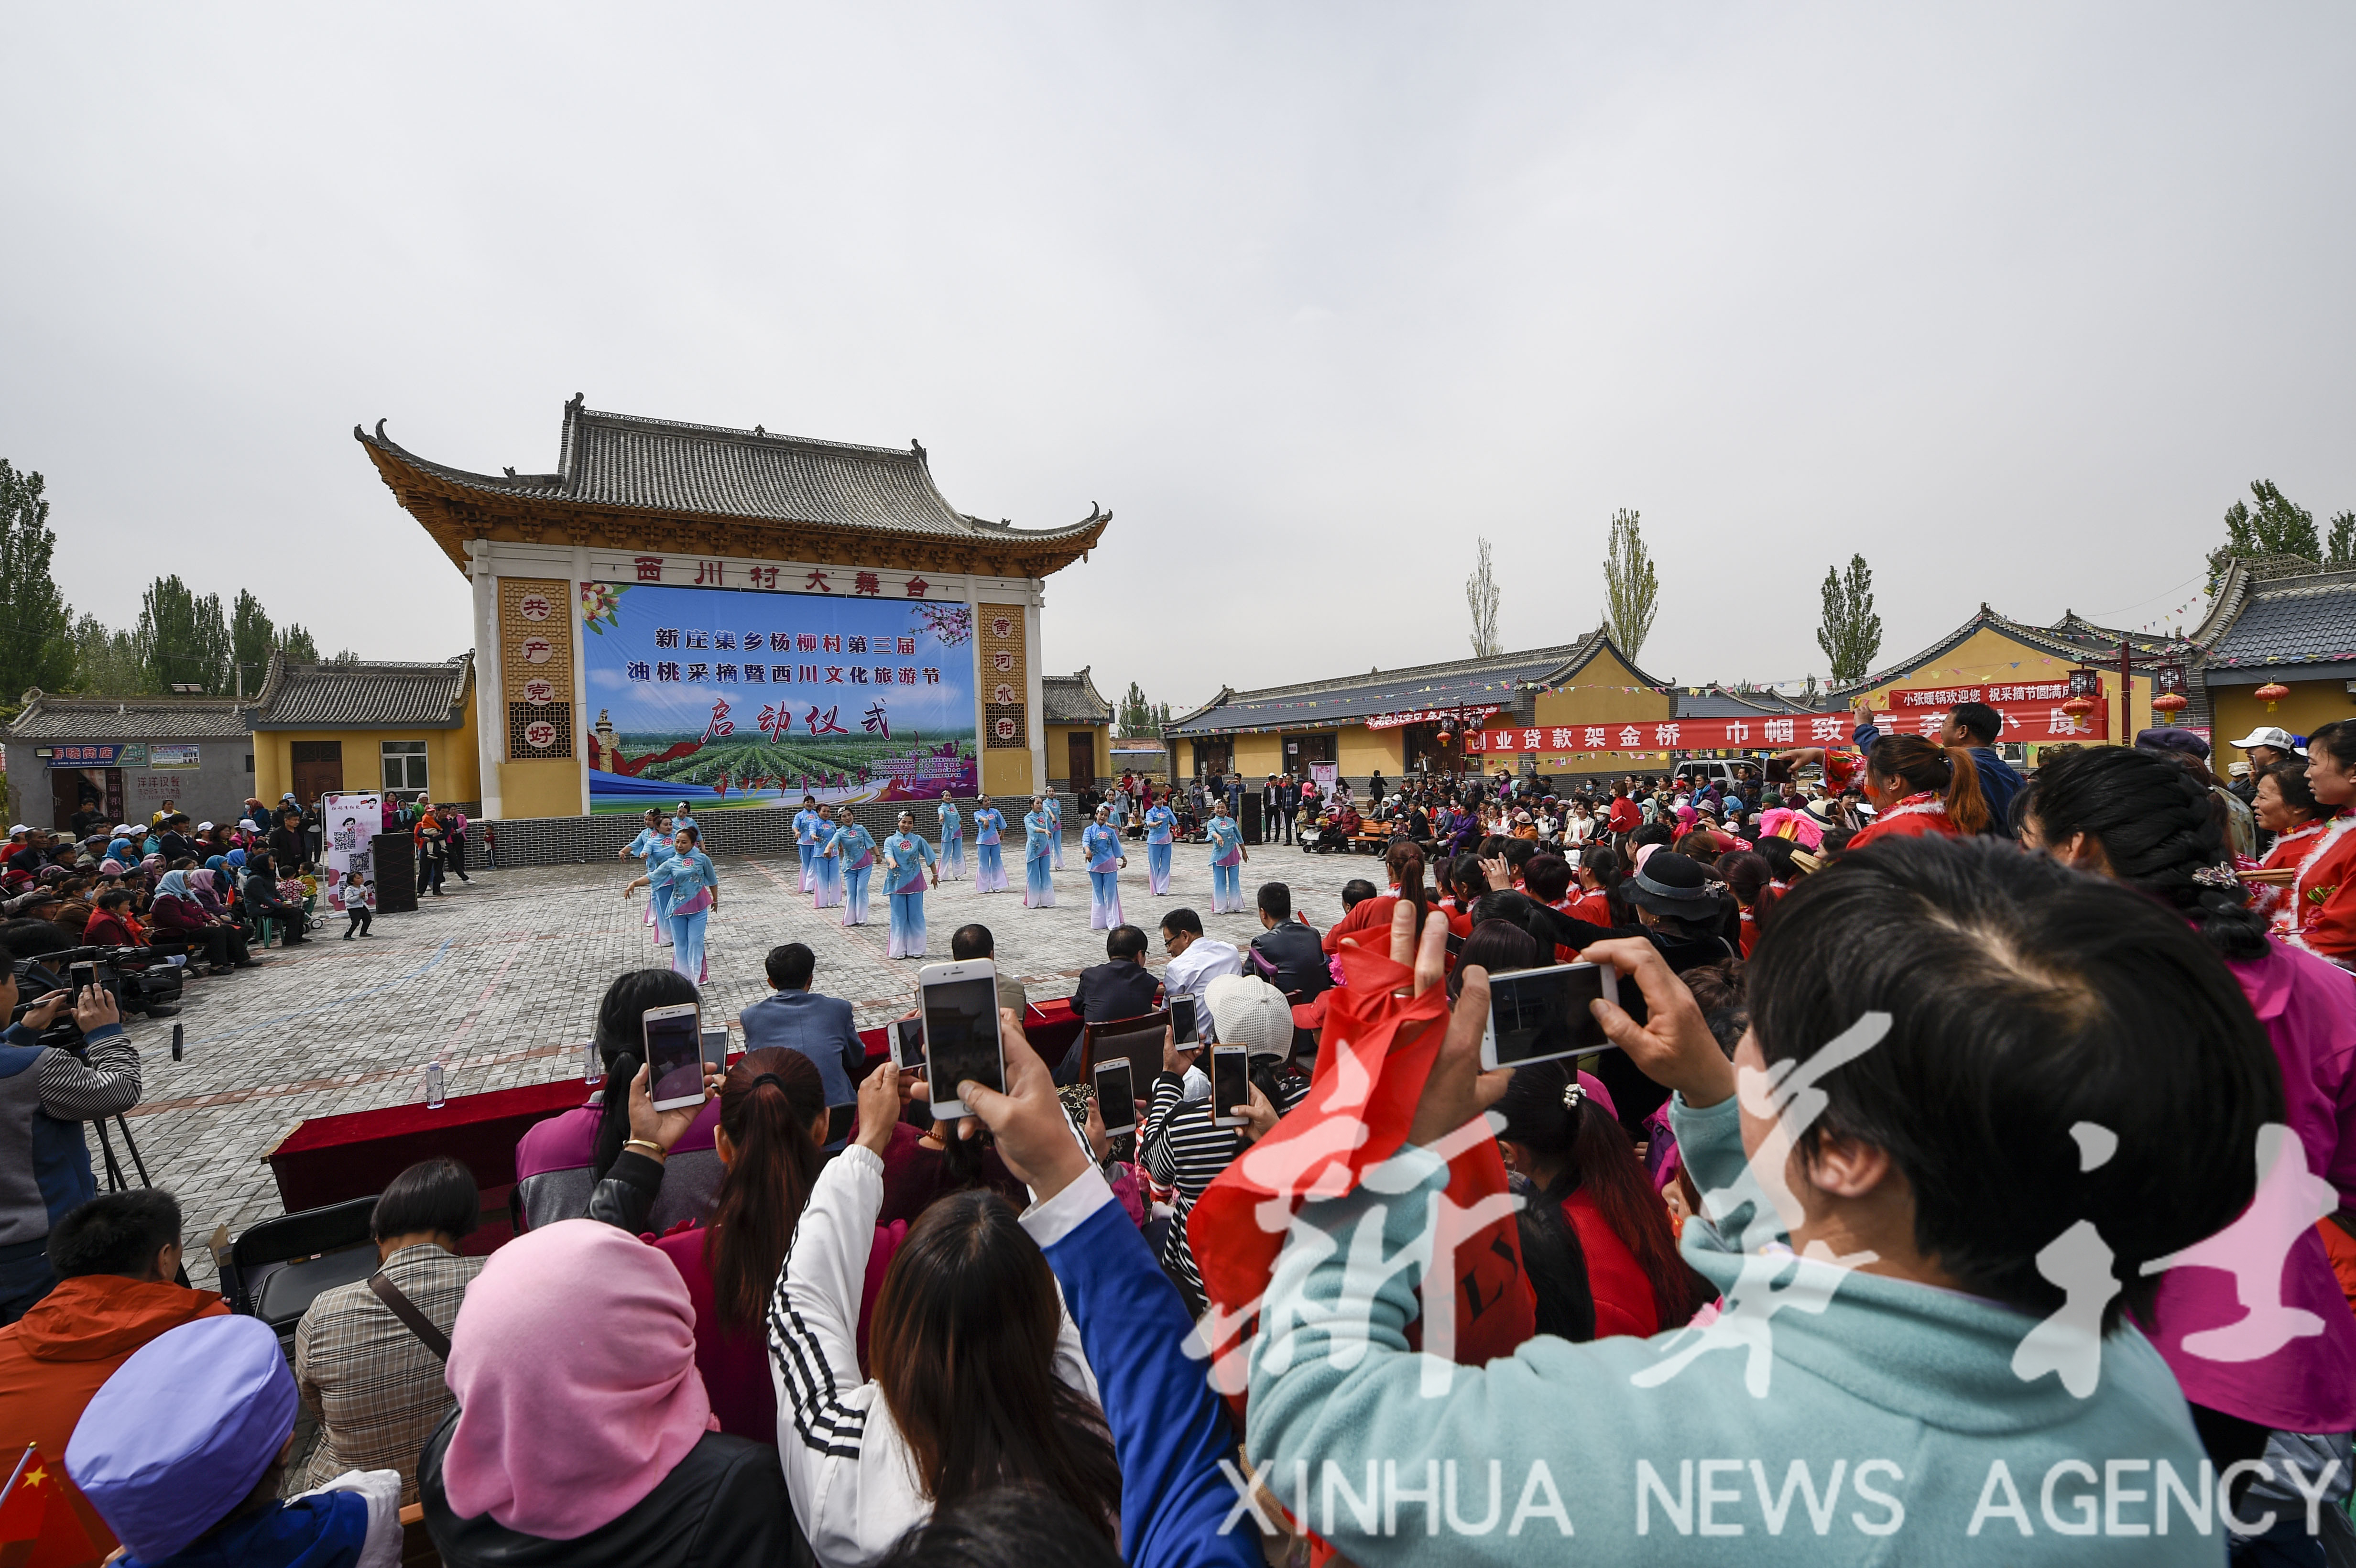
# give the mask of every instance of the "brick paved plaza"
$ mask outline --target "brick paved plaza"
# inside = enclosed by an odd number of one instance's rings
[[[452,1096],[576,1075],[599,996],[625,968],[663,963],[640,923],[645,895],[626,905],[619,896],[637,862],[607,864],[481,871],[412,915],[380,915],[371,941],[340,941],[340,916],[305,947],[270,950],[265,968],[188,985],[184,1061],[170,1060],[170,1023],[131,1021],[142,1057],[145,1100],[128,1118],[153,1180],[178,1193],[186,1210],[191,1279],[210,1285],[214,1265],[202,1243],[222,1223],[233,1233],[281,1208],[264,1153],[298,1119],[421,1100],[424,1065],[440,1056]],[[852,999],[862,1028],[899,1015],[909,1003],[917,964],[886,960],[884,900],[873,900],[871,926],[844,930],[838,911],[813,912],[790,858],[722,857],[723,908],[710,928],[707,1017],[729,1019],[766,992],[761,960],[774,944],[801,939],[819,955],[816,989]],[[1089,932],[1087,878],[1069,845],[1054,910],[1026,911],[1020,901],[1020,863],[1010,859],[1014,891],[979,896],[969,879],[933,892],[927,912],[932,959],[946,962],[950,932],[972,919],[992,927],[1000,962],[1023,977],[1034,1001],[1067,995],[1083,966],[1104,961],[1102,933]],[[1255,848],[1242,878],[1248,898],[1266,880],[1288,880],[1299,907],[1322,926],[1340,918],[1339,889],[1354,876],[1380,880],[1380,862],[1365,856],[1314,856],[1274,845]],[[1165,908],[1194,907],[1211,934],[1241,944],[1259,930],[1256,914],[1212,916],[1206,848],[1179,845],[1169,896],[1148,894],[1141,850],[1121,878],[1125,913],[1152,934]],[[1157,934],[1149,962],[1162,963]]]

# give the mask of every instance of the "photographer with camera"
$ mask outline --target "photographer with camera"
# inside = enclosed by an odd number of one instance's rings
[[[130,1109],[141,1097],[140,1059],[121,1025],[118,1005],[103,987],[92,984],[75,996],[63,988],[49,989],[27,1005],[21,1005],[15,953],[0,946],[0,1004],[15,1019],[0,1035],[0,1323],[14,1322],[54,1284],[46,1250],[51,1225],[72,1209],[96,1197],[98,1189],[81,1123]],[[68,1018],[80,1043],[60,1047],[49,1031]]]

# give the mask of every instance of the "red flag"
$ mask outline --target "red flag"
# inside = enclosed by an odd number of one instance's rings
[[[93,1546],[70,1504],[61,1494],[62,1469],[56,1462],[45,1459],[35,1445],[28,1445],[0,1496],[0,1568],[94,1568],[106,1554]]]
[[[1365,1171],[1395,1155],[1406,1140],[1430,1070],[1448,1027],[1448,997],[1440,986],[1412,998],[1413,972],[1371,948],[1344,947],[1339,955],[1347,984],[1331,995],[1318,1063],[1308,1096],[1276,1128],[1228,1166],[1199,1199],[1189,1220],[1189,1239],[1211,1308],[1199,1328],[1213,1359],[1215,1383],[1242,1409],[1241,1344],[1257,1314],[1292,1215],[1306,1198],[1332,1199],[1355,1189]],[[1408,1332],[1419,1345],[1427,1325],[1452,1328],[1450,1360],[1472,1366],[1508,1353],[1535,1333],[1535,1300],[1521,1264],[1516,1222],[1509,1212],[1485,1220],[1437,1252],[1422,1283],[1423,1313]],[[1447,1198],[1461,1211],[1507,1193],[1505,1172],[1494,1138],[1477,1126],[1452,1142]],[[1431,1294],[1441,1280],[1449,1285],[1446,1301]]]

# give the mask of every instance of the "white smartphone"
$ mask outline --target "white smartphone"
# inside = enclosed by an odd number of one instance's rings
[[[715,1072],[725,1072],[727,1064],[728,1029],[723,1026],[701,1028],[701,1034],[703,1060],[709,1068]]]
[[[1482,1068],[1487,1071],[1612,1048],[1612,1043],[1590,1012],[1589,1004],[1599,997],[1618,1002],[1618,976],[1612,968],[1584,962],[1490,976],[1491,1002],[1482,1045]]]
[[[1129,1059],[1125,1057],[1096,1063],[1093,1074],[1099,1114],[1108,1136],[1119,1136],[1135,1130],[1137,1121],[1133,1088],[1132,1067]]]
[[[1247,1104],[1249,1099],[1248,1052],[1246,1047],[1215,1044],[1210,1048],[1213,1125],[1230,1128],[1249,1125],[1249,1117],[1231,1114],[1230,1107]]]
[[[646,1009],[642,1014],[642,1035],[649,1074],[649,1086],[654,1109],[660,1112],[702,1103],[703,1059],[699,1005],[689,1003]]]
[[[925,965],[918,975],[919,1006],[924,1030],[926,1070],[932,1114],[937,1119],[966,1116],[970,1112],[957,1093],[958,1085],[969,1080],[1003,1093],[1005,1076],[993,963],[987,959]]]
[[[919,1018],[894,1020],[891,1026],[894,1032],[894,1058],[897,1066],[904,1072],[920,1071],[925,1065],[924,1028],[923,1019]]]

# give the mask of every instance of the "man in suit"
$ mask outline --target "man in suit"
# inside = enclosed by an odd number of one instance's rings
[[[1124,923],[1108,931],[1106,947],[1108,962],[1085,969],[1069,1001],[1073,1014],[1087,1022],[1103,1023],[1141,1017],[1155,1010],[1160,982],[1142,962],[1149,942],[1143,930]],[[1076,1082],[1080,1069],[1080,1042],[1076,1039],[1055,1074],[1058,1084]]]
[[[1289,845],[1295,843],[1295,825],[1301,801],[1300,786],[1291,774],[1286,773],[1280,785],[1278,805],[1282,823],[1282,842]]]
[[[1293,918],[1290,891],[1286,883],[1271,881],[1258,889],[1258,907],[1263,933],[1250,942],[1251,972],[1267,979],[1295,1003],[1308,1002],[1333,986],[1319,931]]]
[[[1278,775],[1270,773],[1262,789],[1263,800],[1263,815],[1261,833],[1261,841],[1265,843],[1280,842],[1281,830],[1281,790]]]
[[[747,1051],[776,1046],[797,1051],[810,1060],[820,1074],[830,1109],[856,1104],[856,1083],[866,1054],[854,1025],[851,1002],[810,992],[816,960],[812,949],[798,942],[772,948],[766,960],[766,976],[775,994],[745,1008],[740,1017]],[[846,1140],[840,1136],[825,1146],[829,1152],[840,1152]]]

